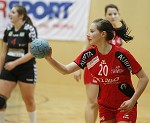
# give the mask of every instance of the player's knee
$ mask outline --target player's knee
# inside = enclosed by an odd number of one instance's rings
[[[96,101],[90,101],[92,102],[88,102],[87,104],[89,108],[95,109],[98,105]]]
[[[6,105],[7,97],[5,97],[5,96],[0,94],[0,110],[6,108]]]

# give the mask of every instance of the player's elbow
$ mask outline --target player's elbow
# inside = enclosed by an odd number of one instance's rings
[[[71,73],[72,72],[66,71],[62,72],[63,75],[67,75]]]
[[[141,79],[143,79],[143,82],[145,83],[146,87],[147,85],[149,81],[149,80],[148,76],[145,76]]]
[[[63,75],[67,75],[72,73],[72,71],[66,68],[67,69],[65,69],[61,72]]]
[[[145,81],[148,83],[149,82],[149,78],[146,76],[145,80],[146,79]]]
[[[62,75],[69,75],[66,73],[62,73]]]

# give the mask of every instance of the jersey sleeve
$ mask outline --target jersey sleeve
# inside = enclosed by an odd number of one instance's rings
[[[8,33],[7,28],[4,32],[3,41],[6,42],[7,42]]]
[[[8,25],[4,32],[3,41],[7,43],[8,39],[8,36],[12,36],[13,32],[12,33],[13,25]]]
[[[84,69],[85,66],[86,68],[86,60],[83,59],[84,53],[83,51],[73,62],[75,62],[80,68]]]
[[[35,27],[31,26],[29,30],[29,41],[31,42],[37,38],[37,32]]]
[[[132,74],[135,74],[141,70],[142,68],[140,64],[138,62],[133,56],[133,55],[130,54],[130,52],[128,52],[129,56],[129,59],[131,59],[130,62],[131,62]]]
[[[31,42],[37,38],[37,31],[35,27],[27,23],[25,25],[25,30],[26,28],[28,35],[27,33],[28,37],[28,41]]]
[[[126,50],[124,50],[124,52],[117,51],[116,54],[116,58],[121,62],[123,66],[127,68],[132,74],[135,74],[141,70],[142,68],[140,64],[138,62],[130,52]]]
[[[90,61],[91,58],[96,54],[96,50],[92,47],[88,49],[83,51],[74,61],[79,67],[83,69],[87,66],[87,62]]]

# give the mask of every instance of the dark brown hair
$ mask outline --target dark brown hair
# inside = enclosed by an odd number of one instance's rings
[[[12,7],[14,7],[18,8],[17,9],[18,14],[20,15],[24,15],[23,20],[24,21],[25,21],[31,25],[33,26],[33,24],[30,18],[27,14],[26,8],[20,5],[17,4]]]
[[[97,26],[97,30],[98,28],[99,32],[106,31],[107,33],[106,41],[107,40],[112,40],[114,37],[114,30],[116,32],[116,36],[118,36],[124,40],[126,42],[127,42],[133,39],[133,37],[131,36],[129,36],[130,31],[129,33],[128,28],[123,20],[121,20],[122,26],[119,28],[113,28],[112,24],[107,20],[103,19],[99,18],[101,19],[97,19],[92,22],[95,23]]]
[[[99,32],[106,31],[107,33],[106,40],[108,40],[108,41],[113,39],[114,37],[114,31],[113,33],[114,29],[111,23],[107,20],[101,19],[102,18],[98,19],[97,19],[92,22],[95,23],[97,26],[97,30],[98,28]]]
[[[106,15],[108,8],[115,8],[119,13],[119,11],[118,7],[114,4],[109,4],[105,6],[105,15]]]

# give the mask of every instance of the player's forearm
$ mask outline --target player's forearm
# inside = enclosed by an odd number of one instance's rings
[[[3,68],[5,59],[5,55],[3,54],[1,54],[0,59],[0,74],[2,69]]]
[[[32,59],[34,57],[29,53],[28,52],[25,56],[18,59],[14,61],[16,65],[17,66],[21,64],[25,63]]]
[[[145,76],[139,79],[137,87],[134,94],[131,99],[132,100],[135,102],[137,101],[145,89],[147,85],[149,80],[147,76]]]
[[[46,57],[47,62],[55,69],[59,72],[64,75],[67,74],[71,73],[67,70],[67,69],[65,65],[57,61],[53,58],[49,57]]]

